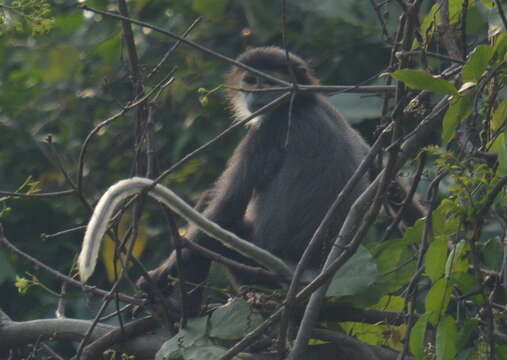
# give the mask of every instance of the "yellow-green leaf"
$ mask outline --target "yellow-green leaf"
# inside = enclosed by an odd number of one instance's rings
[[[502,32],[495,37],[494,53],[497,60],[499,60],[503,59],[505,54],[507,51],[507,32]]]
[[[457,350],[456,349],[456,342],[458,337],[458,333],[456,325],[456,321],[453,317],[449,315],[445,315],[441,320],[437,326],[436,343],[436,360],[454,360]]]
[[[501,133],[495,140],[492,145],[491,144],[490,150],[497,153],[498,155],[498,171],[502,174],[507,174],[507,149],[506,138],[504,133]]]
[[[463,82],[473,82],[477,83],[486,69],[492,56],[494,52],[492,47],[488,45],[478,45],[471,54],[467,62],[464,66],[461,72]]]
[[[425,351],[424,353],[425,345],[425,337],[429,316],[428,312],[419,318],[412,328],[409,341],[409,347],[412,354],[419,360],[425,359]]]
[[[445,115],[443,120],[442,139],[443,143],[447,145],[454,135],[457,127],[460,122],[468,117],[471,114],[473,101],[472,93],[467,95],[458,97],[455,101],[455,103],[450,106]]]
[[[434,93],[447,94],[457,94],[457,91],[453,84],[443,79],[434,77],[429,73],[422,70],[401,69],[403,70],[398,70],[392,73],[392,77],[404,83],[409,87],[415,89],[422,90],[426,90]]]
[[[495,131],[501,128],[504,124],[507,119],[507,99],[504,99],[498,106],[493,115],[491,125],[492,130]]]
[[[451,290],[452,290],[449,278],[442,278],[435,283],[430,290],[427,295],[425,301],[426,312],[431,314],[428,320],[434,325],[436,325],[446,310],[450,300]]]
[[[447,240],[447,236],[442,235],[436,237],[432,242],[429,247],[426,253],[424,258],[425,268],[426,273],[431,280],[435,282],[442,277],[444,273],[447,256],[448,248]]]

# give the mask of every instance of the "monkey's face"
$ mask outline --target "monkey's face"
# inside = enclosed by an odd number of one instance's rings
[[[257,91],[260,90],[278,87],[281,87],[272,81],[271,81],[249,73],[243,73],[239,83],[239,88],[246,90],[240,92],[240,96],[242,97],[248,111],[252,113],[258,110],[271,102],[281,95],[281,91]],[[273,76],[279,79],[287,81],[285,75],[278,73],[274,73]],[[251,92],[247,91],[254,90]]]

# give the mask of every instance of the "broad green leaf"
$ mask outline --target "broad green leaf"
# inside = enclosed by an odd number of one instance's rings
[[[466,272],[468,269],[468,265],[469,265],[467,257],[464,256],[468,248],[467,244],[466,244],[465,240],[461,240],[455,245],[448,256],[445,268],[445,276],[448,277],[453,273],[458,272]]]
[[[492,56],[494,52],[492,47],[488,45],[478,45],[471,54],[467,62],[464,66],[461,72],[463,82],[473,82],[478,83],[482,75],[486,69]]]
[[[496,152],[498,155],[498,172],[501,174],[507,174],[507,149],[506,138],[504,133],[501,133],[495,140],[491,146],[490,149],[492,152]]]
[[[444,273],[448,250],[448,238],[444,235],[439,235],[441,236],[436,236],[428,248],[424,258],[425,269],[426,273],[433,283],[442,277]]]
[[[420,31],[426,43],[432,38],[435,26],[438,22],[439,16],[438,9],[439,11],[439,4],[434,4],[427,15],[426,15],[421,23],[420,27]],[[412,45],[412,50],[413,50],[420,46],[425,44],[421,44],[415,39]]]
[[[491,9],[495,6],[495,4],[493,0],[481,0],[481,4],[482,3],[487,7]]]
[[[332,281],[327,291],[326,296],[331,296],[335,297],[355,295],[363,291],[376,280],[379,274],[378,273],[377,266],[373,258],[366,248],[360,247],[357,251],[334,276]]]
[[[419,318],[412,328],[410,335],[409,344],[409,348],[412,354],[419,360],[425,359],[425,354],[424,350],[426,345],[425,336],[429,318],[429,314],[427,313]]]
[[[440,10],[441,6],[439,3],[435,3],[430,10],[421,23],[420,32],[425,40],[427,39],[431,39],[436,28],[436,24],[440,23]],[[464,0],[451,0],[448,2],[449,10],[449,23],[453,25],[459,22],[462,16]],[[468,0],[468,9],[472,8],[475,4],[475,0]],[[415,39],[412,48],[413,49],[417,48],[420,44]]]
[[[503,260],[503,245],[498,238],[494,238],[487,241],[485,246],[482,251],[482,256],[484,261],[484,265],[490,269],[497,271],[501,271],[501,267]]]
[[[391,74],[394,78],[402,82],[409,87],[415,89],[421,90],[425,90],[436,93],[445,94],[451,94],[449,95],[457,94],[457,91],[453,84],[443,79],[434,77],[426,71],[421,70],[401,69],[403,70],[398,70]]]
[[[388,295],[389,296],[384,296],[380,299],[378,303],[370,307],[372,309],[376,309],[386,311],[390,311],[394,312],[403,311],[403,310],[405,303],[405,298],[400,296],[396,296]]]
[[[464,0],[451,0],[448,2],[449,10],[449,23],[452,25],[457,24],[462,19]],[[469,0],[468,3],[468,9],[472,8],[475,4],[475,0]]]
[[[425,301],[426,312],[431,314],[429,320],[433,325],[437,324],[439,320],[445,312],[449,303],[452,288],[450,282],[448,278],[442,278],[435,283],[430,290],[427,295]]]
[[[456,322],[454,318],[449,315],[445,315],[438,324],[436,334],[436,360],[453,360],[457,352],[456,349],[456,344],[458,335],[457,331]]]
[[[465,294],[470,293],[477,290],[477,282],[475,277],[469,272],[455,272],[449,277],[452,281],[453,286],[457,286],[459,288],[460,292]],[[471,296],[472,301],[476,304],[481,305],[485,302],[481,294]]]
[[[217,338],[224,340],[238,340],[255,328],[263,321],[263,317],[258,312],[254,312],[250,306],[243,299],[236,298],[215,310],[212,315],[210,320],[211,328],[209,335],[210,337]]]
[[[497,62],[498,61],[502,61],[506,52],[507,52],[507,32],[503,32],[500,34],[495,38],[494,53]]]
[[[406,230],[404,234],[403,239],[407,244],[414,244],[420,242],[422,235],[424,227],[424,220],[422,219],[418,219],[414,225],[406,229]]]
[[[375,293],[381,296],[396,291],[407,284],[413,274],[414,268],[414,261],[408,263],[407,260],[411,258],[411,253],[412,249],[409,243],[403,239],[397,239],[388,241],[378,245],[371,251],[377,264],[379,276],[376,282],[372,286],[368,287],[366,296]]]
[[[403,346],[402,341],[406,334],[406,325],[396,326],[388,325],[383,323],[369,324],[358,322],[344,322],[340,324],[344,331],[353,335],[362,341],[371,345],[382,346],[388,346],[394,349],[401,350]],[[385,311],[402,311],[406,300],[400,296],[383,296],[376,304],[367,308]]]
[[[449,218],[446,214],[445,208],[445,204],[441,202],[441,204],[432,214],[432,218],[433,232],[435,236],[442,235],[450,235],[455,234],[459,227],[459,219],[453,217]]]
[[[507,119],[507,99],[505,99],[499,104],[494,113],[492,118],[491,125],[492,130],[495,131],[501,128],[501,126],[505,124],[505,122]]]
[[[455,131],[458,126],[460,122],[467,118],[472,112],[473,98],[472,94],[468,94],[468,95],[457,97],[455,103],[451,104],[445,115],[443,120],[442,139],[443,143],[447,145],[454,135]]]
[[[343,322],[339,324],[343,330],[348,334],[352,335],[359,340],[370,345],[377,346],[387,346],[396,350],[401,351],[403,347],[402,341],[406,335],[406,325],[404,324],[399,326],[385,325],[381,323],[374,324],[370,324],[358,322]]]
[[[155,359],[156,360],[177,360],[184,359],[183,354],[186,350],[194,346],[206,346],[213,345],[211,341],[205,336],[208,322],[208,316],[204,317],[189,319],[184,329],[180,329],[177,334],[164,343],[157,353]]]

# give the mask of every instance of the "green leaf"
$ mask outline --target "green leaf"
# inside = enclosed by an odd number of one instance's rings
[[[254,312],[250,306],[243,299],[236,298],[215,310],[212,315],[210,320],[211,328],[209,335],[210,337],[217,338],[224,340],[238,340],[255,328],[263,321],[263,317],[258,312]]]
[[[492,118],[491,125],[492,130],[495,131],[501,128],[501,126],[505,124],[505,122],[507,119],[507,99],[505,99],[499,104],[494,113]]]
[[[481,1],[484,5],[490,9],[492,9],[495,5],[493,0],[481,0]]]
[[[403,70],[398,70],[391,74],[393,78],[403,82],[406,85],[411,88],[419,90],[426,90],[434,93],[447,94],[454,95],[452,94],[457,94],[457,91],[453,84],[445,80],[440,78],[436,78],[427,72],[421,70],[401,69]]]
[[[484,259],[484,263],[486,267],[495,271],[500,271],[503,260],[503,245],[499,239],[497,238],[488,240],[485,246],[482,251],[483,259]]]
[[[427,295],[425,301],[426,312],[431,314],[429,320],[434,326],[439,320],[445,312],[449,303],[452,288],[450,282],[448,278],[442,278],[435,283],[430,290]]]
[[[436,236],[432,243],[430,245],[425,255],[424,259],[425,269],[426,273],[433,283],[442,277],[444,273],[448,250],[448,240],[447,236],[441,236]]]
[[[450,0],[449,3],[449,23],[452,25],[457,24],[461,19],[463,14],[464,4],[464,0]],[[475,4],[475,0],[469,0],[468,3],[468,9],[472,8]],[[439,5],[439,9],[440,11],[440,7]]]
[[[388,294],[398,290],[403,286],[405,286],[412,277],[415,265],[415,261],[407,262],[411,257],[412,248],[406,240],[402,239],[388,241],[378,245],[371,251],[377,264],[379,274],[381,274],[375,283],[367,289],[367,295],[374,293],[381,295]]]
[[[326,295],[335,297],[348,296],[357,294],[365,290],[377,279],[378,275],[377,266],[372,256],[365,247],[360,247],[357,251],[340,269],[334,276],[328,289]]]
[[[503,32],[497,36],[495,40],[494,50],[494,54],[496,59],[496,61],[503,61],[504,56],[507,51],[507,32]]]
[[[473,292],[477,290],[477,282],[475,277],[471,273],[467,272],[455,272],[449,277],[452,281],[453,286],[457,286],[461,292],[465,294]],[[484,304],[484,299],[481,294],[477,294],[470,297],[475,304],[480,305]]]
[[[438,21],[439,17],[439,4],[434,4],[427,15],[426,15],[421,23],[420,28],[420,32],[425,40],[424,42],[425,44],[421,44],[415,39],[412,45],[412,51],[418,47],[427,44],[429,39],[431,39],[433,35],[435,29],[435,25]]]
[[[459,219],[454,217],[448,217],[445,210],[445,204],[441,203],[439,207],[432,213],[432,222],[433,232],[435,236],[442,235],[452,235],[456,233],[459,228]]]
[[[457,97],[454,104],[451,105],[447,111],[443,119],[442,140],[445,145],[447,145],[454,135],[456,129],[461,121],[467,118],[472,112],[473,98],[472,94],[468,94],[466,95]]]
[[[424,219],[418,219],[414,225],[406,229],[406,230],[404,234],[403,239],[407,244],[413,244],[418,243],[421,239],[424,227]]]
[[[482,75],[486,69],[493,55],[494,51],[492,47],[488,45],[479,45],[474,49],[469,58],[467,62],[464,66],[461,72],[463,82],[473,82],[478,83]]]
[[[445,315],[438,324],[436,334],[436,360],[453,360],[457,352],[456,349],[456,344],[458,335],[457,331],[456,322],[454,318],[449,315]]]
[[[187,320],[187,325],[184,329],[180,329],[177,334],[163,344],[156,355],[155,360],[179,360],[183,358],[184,351],[194,346],[200,346],[213,345],[211,341],[205,335],[208,322],[208,316],[205,317],[195,318]]]
[[[501,174],[507,174],[507,149],[506,138],[504,133],[501,133],[495,140],[491,146],[490,149],[492,152],[496,152],[498,155],[498,172]]]
[[[409,347],[412,354],[419,360],[425,359],[425,354],[424,350],[426,345],[425,336],[429,318],[429,314],[427,313],[419,318],[412,328],[410,335],[409,343]]]
[[[468,271],[468,265],[469,265],[467,257],[464,256],[468,248],[467,244],[466,244],[465,240],[460,240],[454,247],[451,251],[447,259],[445,270],[445,276],[448,277],[453,273],[460,272],[464,272]]]

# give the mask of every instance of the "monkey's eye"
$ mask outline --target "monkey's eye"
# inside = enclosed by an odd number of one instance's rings
[[[246,76],[245,76],[243,80],[246,84],[251,85],[255,85],[257,82],[257,78],[254,76],[248,75]]]

